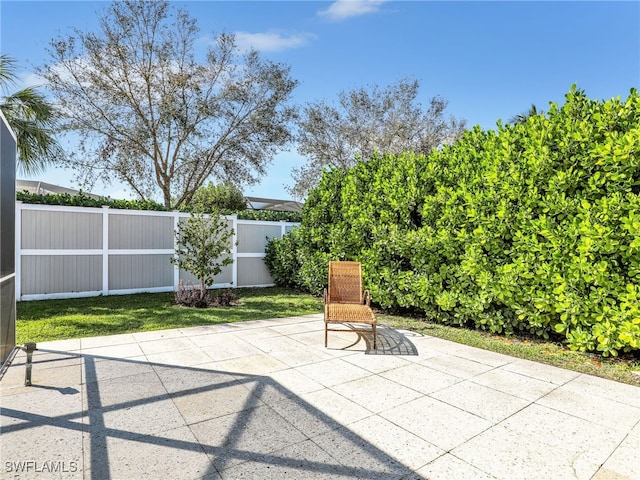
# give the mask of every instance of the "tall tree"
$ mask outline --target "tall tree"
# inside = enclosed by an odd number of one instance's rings
[[[47,165],[63,159],[64,153],[54,136],[57,119],[57,114],[53,107],[35,87],[28,87],[9,94],[11,87],[17,85],[16,63],[15,59],[3,54],[0,57],[0,90],[3,94],[0,98],[0,109],[16,135],[18,154],[18,169],[27,174],[37,173],[43,171]]]
[[[177,208],[189,203],[196,190],[208,179],[232,180],[238,185],[255,183],[264,172],[274,154],[291,140],[290,123],[295,115],[295,108],[288,103],[297,82],[291,79],[289,67],[265,60],[254,50],[242,55],[231,34],[218,35],[203,60],[199,60],[195,47],[200,35],[196,20],[185,11],[172,8],[167,1],[145,1],[126,0],[112,3],[101,15],[99,31],[94,33],[76,30],[74,34],[52,40],[50,49],[51,63],[40,69],[66,117],[62,127],[79,135],[79,148],[70,160],[86,185],[100,178],[107,182],[115,179],[127,184],[142,200],[160,194],[166,207]]]
[[[307,158],[307,164],[293,170],[294,185],[287,188],[296,198],[303,198],[309,190],[317,184],[325,167],[348,169],[360,159],[365,161],[376,152],[397,154],[407,151],[426,153],[444,144],[454,142],[464,131],[466,121],[444,116],[447,101],[438,96],[431,98],[429,106],[425,111],[417,99],[420,85],[417,80],[402,79],[397,84],[381,89],[378,85],[339,93],[338,106],[322,101],[309,103],[304,108],[298,122],[298,152]]]

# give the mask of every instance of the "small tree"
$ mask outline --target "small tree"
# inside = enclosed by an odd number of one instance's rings
[[[171,261],[182,269],[195,275],[200,280],[200,287],[199,304],[206,304],[207,286],[213,283],[214,277],[220,273],[224,267],[233,263],[233,259],[229,256],[231,252],[231,239],[234,233],[233,229],[229,228],[226,219],[217,212],[208,215],[200,213],[195,213],[182,223],[180,229],[176,233],[177,244],[175,255]]]
[[[241,211],[247,208],[245,199],[241,190],[230,183],[222,183],[215,185],[211,181],[207,185],[203,185],[196,191],[192,200],[188,205],[184,205],[183,210],[185,211],[206,213],[213,212],[223,212],[227,213]]]

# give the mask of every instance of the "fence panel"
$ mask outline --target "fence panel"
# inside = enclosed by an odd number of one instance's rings
[[[249,253],[264,252],[267,244],[267,240],[275,237],[280,238],[282,233],[280,225],[271,225],[251,223],[251,224],[238,221],[238,236],[239,240],[238,249],[238,253]]]
[[[173,255],[161,254],[150,254],[142,255],[138,254],[126,255],[117,255],[109,255],[109,292],[113,291],[117,292],[135,289],[146,289],[161,288],[173,284],[174,268],[170,261]]]
[[[21,258],[22,295],[48,295],[66,293],[91,292],[98,295],[102,290],[102,258],[98,255],[26,255]]]
[[[199,283],[192,274],[180,270],[170,262],[175,250],[175,232],[188,215],[183,213],[123,210],[24,204],[17,201],[16,206],[16,253],[16,299],[28,300],[146,292],[172,291],[181,280],[187,283]],[[240,220],[235,216],[227,216],[228,225],[235,231],[230,245],[233,262],[214,278],[213,288],[271,286],[273,281],[263,261],[267,241],[271,238],[280,238],[298,224],[287,222],[275,222]]]
[[[37,210],[24,210],[21,221],[22,245],[23,249],[51,250],[56,249],[102,249],[102,212],[91,213]]]
[[[259,257],[240,257],[237,259],[238,277],[238,287],[259,286],[265,286],[272,285],[273,281],[267,268],[263,261],[263,259]]]
[[[116,214],[110,213],[109,218],[109,249],[173,249],[174,244],[173,235],[174,230],[172,217],[156,215],[132,215]]]

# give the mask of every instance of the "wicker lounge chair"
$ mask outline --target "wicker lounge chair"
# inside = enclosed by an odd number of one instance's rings
[[[329,331],[348,331],[373,333],[373,348],[377,349],[377,335],[376,330],[377,320],[370,306],[370,292],[362,290],[361,264],[359,262],[331,261],[329,265],[328,288],[324,292],[325,316],[325,347],[327,347]],[[333,323],[367,325],[371,328],[352,327],[348,330],[329,328]]]

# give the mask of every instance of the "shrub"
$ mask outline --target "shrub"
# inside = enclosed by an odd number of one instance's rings
[[[298,257],[299,247],[298,229],[294,229],[281,239],[275,237],[269,240],[266,245],[264,261],[276,285],[292,288],[302,288],[300,276],[301,263]]]
[[[205,308],[209,307],[211,303],[211,298],[207,291],[203,294],[199,285],[185,285],[181,280],[174,294],[174,300],[177,305],[181,305],[186,307]]]
[[[174,300],[176,304],[188,307],[202,308],[213,307],[227,307],[237,305],[238,299],[236,292],[230,289],[226,289],[213,291],[207,290],[203,295],[199,285],[185,285],[181,280],[177,289],[174,293]]]
[[[208,291],[211,301],[210,306],[217,307],[227,307],[231,306],[238,305],[238,296],[236,292],[232,289],[221,289],[223,290]]]
[[[640,175],[640,97],[634,88],[626,100],[593,101],[573,86],[561,107],[551,103],[549,113],[531,116],[523,124],[505,125],[499,122],[496,130],[484,131],[478,127],[468,130],[460,141],[424,157],[408,153],[399,156],[377,155],[345,172],[340,170],[327,171],[318,187],[309,194],[295,242],[283,239],[276,247],[296,248],[296,253],[274,253],[274,258],[296,258],[282,267],[297,285],[315,293],[324,286],[329,259],[360,260],[363,264],[364,281],[381,307],[419,309],[432,318],[452,324],[467,325],[497,333],[527,332],[547,338],[562,335],[572,349],[600,352],[606,356],[640,348]]]

